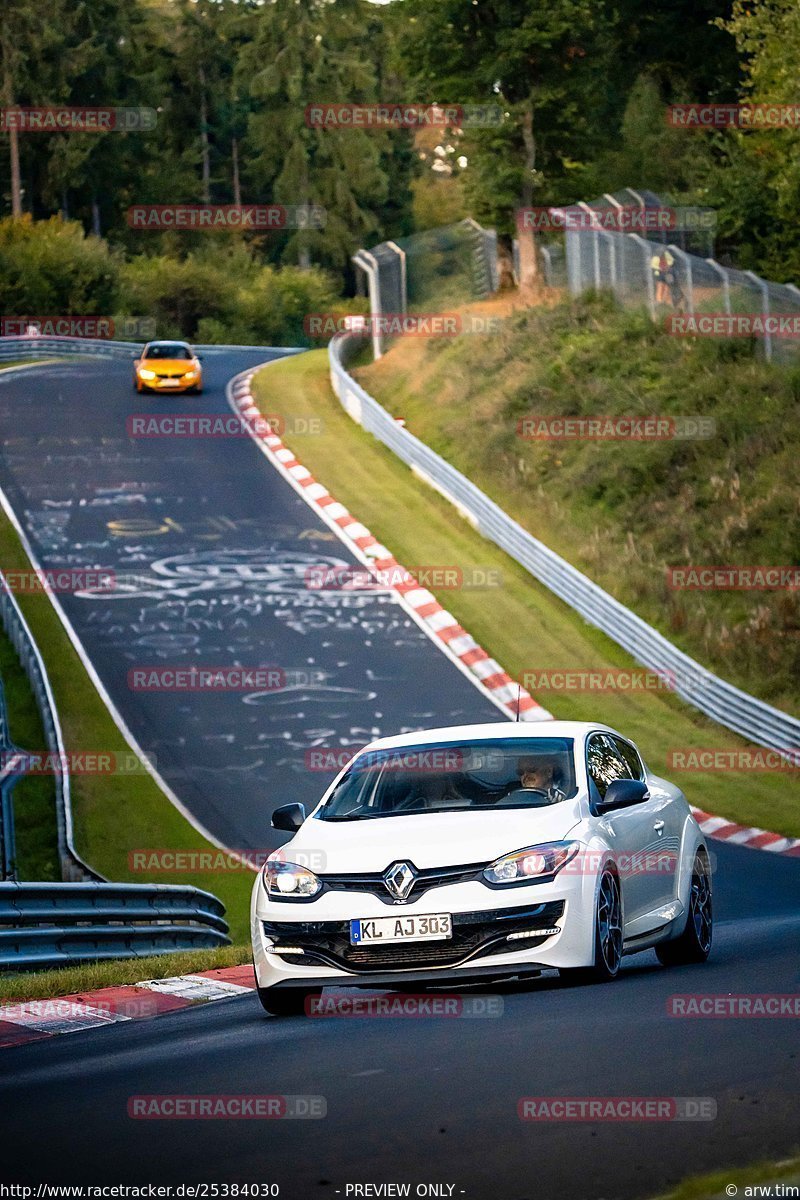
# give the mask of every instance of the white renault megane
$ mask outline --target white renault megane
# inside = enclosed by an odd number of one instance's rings
[[[308,818],[301,804],[287,804],[274,811],[272,825],[295,836],[269,859],[253,885],[251,927],[258,992],[263,1008],[276,1015],[302,1011],[307,998],[326,986],[405,987],[527,976],[555,967],[580,979],[612,980],[618,975],[623,955],[652,947],[666,966],[705,961],[712,941],[711,866],[706,842],[680,789],[649,771],[632,742],[607,726],[569,721],[530,725],[503,722],[437,729],[378,740],[361,750],[333,782]]]

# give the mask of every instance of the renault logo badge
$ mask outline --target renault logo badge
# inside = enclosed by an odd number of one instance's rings
[[[384,883],[392,896],[399,900],[405,900],[410,893],[416,879],[417,872],[408,862],[398,862],[391,865],[386,871],[383,876]]]

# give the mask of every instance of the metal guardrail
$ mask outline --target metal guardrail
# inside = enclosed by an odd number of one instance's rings
[[[130,361],[139,354],[144,344],[111,340],[42,335],[36,337],[14,336],[0,337],[0,361],[34,358],[47,358],[69,356],[105,357]],[[194,349],[202,353],[209,353],[242,350],[263,351],[266,347],[241,344],[194,344]],[[270,347],[285,353],[303,352],[308,347]]]
[[[720,724],[759,745],[795,755],[800,749],[800,721],[726,682],[674,646],[666,637],[530,534],[460,472],[402,426],[346,372],[343,360],[349,347],[355,347],[359,334],[337,334],[328,347],[332,388],[349,415],[431,483],[460,509],[484,536],[496,544],[587,621],[604,632],[640,664],[671,679],[675,693]]]
[[[45,358],[78,355],[87,355],[132,360],[141,350],[143,343],[118,342],[101,339],[61,338],[46,336],[32,337],[13,336],[0,338],[0,361],[33,358]]]
[[[3,756],[0,765],[0,880],[14,880],[17,876],[17,864],[13,789],[24,773],[20,768],[19,755],[23,752],[11,741],[4,685],[0,679],[0,752]]]
[[[59,718],[44,662],[20,607],[5,578],[0,571],[0,621],[14,648],[31,686],[42,722],[47,748],[54,758],[58,848],[63,880],[103,879],[80,856],[74,845],[70,781],[64,742]]]
[[[177,885],[86,883],[15,883],[0,883],[0,971],[56,967],[82,962],[156,954],[199,948],[216,948],[230,943],[224,905],[214,895],[193,887]]]

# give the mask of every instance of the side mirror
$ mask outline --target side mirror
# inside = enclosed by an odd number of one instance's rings
[[[306,817],[305,808],[301,803],[289,803],[278,808],[272,813],[271,824],[274,829],[295,832],[300,829]]]
[[[596,804],[596,811],[599,816],[607,812],[634,806],[649,798],[649,794],[646,784],[640,780],[618,779],[610,783],[603,799]]]

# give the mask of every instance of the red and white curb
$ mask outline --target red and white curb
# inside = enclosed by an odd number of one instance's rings
[[[692,811],[703,833],[712,838],[734,844],[781,854],[800,857],[800,839],[795,839],[753,827],[746,827],[732,822],[725,818],[712,815],[692,806]]]
[[[23,1044],[63,1034],[153,1017],[203,1003],[232,998],[256,989],[252,965],[242,965],[164,979],[147,980],[131,985],[110,987],[94,991],[0,1006],[0,1048]]]
[[[254,402],[250,387],[254,372],[248,372],[234,379],[229,391],[231,403],[253,438],[258,442],[276,468],[335,531],[383,586],[378,574],[389,580],[385,590],[392,591],[434,642],[452,658],[481,690],[508,715],[527,721],[550,720],[553,716],[506,673],[439,602],[427,588],[422,587],[412,573],[402,567],[388,550],[328,492],[299,461],[273,430]]]

